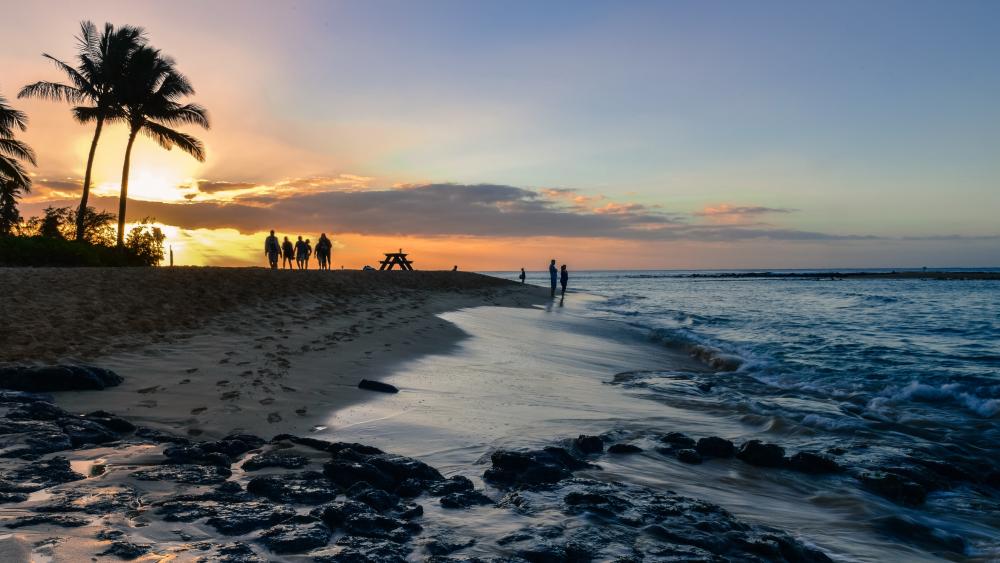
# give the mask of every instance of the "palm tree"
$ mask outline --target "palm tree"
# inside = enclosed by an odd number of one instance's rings
[[[105,123],[121,117],[120,109],[115,90],[129,58],[136,49],[145,44],[146,38],[142,28],[127,25],[116,28],[107,22],[101,34],[92,22],[86,21],[81,23],[81,34],[77,37],[78,45],[77,63],[75,67],[48,54],[42,55],[54,63],[69,78],[68,83],[41,81],[25,86],[19,93],[18,98],[34,97],[77,104],[73,109],[74,117],[81,123],[95,122],[96,125],[88,156],[80,205],[77,213],[76,240],[83,240],[85,235],[85,218],[92,178],[92,169],[97,146]]]
[[[158,49],[142,46],[134,51],[129,60],[124,74],[117,88],[123,118],[129,129],[129,134],[123,167],[118,218],[117,245],[123,246],[131,152],[136,137],[140,132],[156,141],[163,149],[171,150],[175,145],[201,162],[205,160],[205,149],[199,139],[171,128],[178,125],[193,124],[206,128],[210,127],[206,110],[198,104],[182,104],[179,100],[194,93],[194,89],[186,78],[176,70],[174,60],[162,54]]]
[[[21,193],[30,191],[31,179],[20,160],[36,165],[35,153],[27,144],[14,138],[14,129],[26,130],[27,118],[24,113],[9,106],[6,99],[0,94],[0,235],[8,235],[20,219],[16,205]]]

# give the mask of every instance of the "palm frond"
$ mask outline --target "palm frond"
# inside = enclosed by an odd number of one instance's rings
[[[174,130],[164,125],[151,121],[146,121],[143,125],[141,130],[143,134],[153,139],[163,148],[169,150],[176,146],[193,157],[200,162],[204,161],[206,156],[204,146],[202,142],[193,136]]]
[[[0,135],[0,156],[5,156],[30,162],[33,165],[37,165],[35,153],[27,144],[22,141],[10,138],[5,138]]]
[[[78,103],[87,99],[88,96],[75,87],[60,83],[44,81],[40,81],[35,83],[24,86],[18,94],[18,98],[36,98],[55,101],[64,101],[70,103]]]
[[[95,24],[88,20],[80,23],[81,33],[77,36],[78,50],[82,56],[87,56],[95,58],[99,57],[100,38]],[[105,23],[105,35],[114,27],[109,23]]]
[[[11,183],[16,187],[21,189],[26,192],[30,192],[31,180],[20,163],[13,159],[4,156],[0,156],[0,181],[6,181]]]
[[[0,133],[7,131],[12,131],[15,127],[23,131],[27,129],[27,117],[25,113],[8,106],[6,98],[0,95]]]
[[[210,125],[207,110],[199,104],[186,104],[182,105],[174,103],[169,103],[166,107],[157,109],[150,111],[148,117],[162,123],[172,126],[192,124],[200,126],[206,129],[210,129]]]
[[[47,58],[51,61],[70,78],[75,85],[77,89],[87,96],[91,96],[96,98],[99,92],[93,83],[79,71],[68,64],[50,55],[43,53],[43,57]]]
[[[93,123],[102,118],[105,123],[122,123],[127,122],[127,115],[121,108],[113,107],[76,106],[71,110],[76,121],[82,124],[86,124]]]

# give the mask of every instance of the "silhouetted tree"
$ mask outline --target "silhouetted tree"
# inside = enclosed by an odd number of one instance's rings
[[[115,243],[115,235],[114,224],[116,220],[116,215],[106,211],[98,211],[92,207],[88,207],[85,212],[82,222],[83,226],[83,241],[91,244],[105,246],[113,246]],[[78,216],[78,210],[74,210],[69,213],[68,222],[75,226],[81,223]]]
[[[174,60],[162,54],[159,50],[144,46],[137,49],[131,56],[124,75],[117,89],[125,121],[130,129],[123,166],[119,207],[117,241],[119,246],[123,246],[131,152],[136,137],[140,132],[156,141],[160,146],[169,150],[176,146],[200,161],[205,161],[204,145],[196,138],[171,128],[178,125],[193,124],[209,129],[209,123],[206,109],[196,104],[181,104],[179,100],[194,93],[194,89],[186,78],[176,70]]]
[[[166,238],[161,229],[153,224],[153,219],[147,217],[133,227],[129,232],[123,246],[140,259],[145,265],[154,266],[164,259],[163,243]]]
[[[81,22],[81,32],[78,38],[78,52],[76,58],[76,67],[47,54],[42,55],[51,60],[68,77],[68,83],[41,81],[25,86],[17,97],[34,97],[77,104],[72,110],[75,118],[81,123],[96,123],[95,129],[88,156],[80,204],[78,208],[75,239],[84,241],[86,228],[83,220],[86,216],[95,153],[104,124],[124,117],[116,93],[131,54],[146,41],[142,28],[127,25],[116,28],[111,23],[106,23],[103,32],[99,33],[95,25],[90,21]]]
[[[22,194],[30,191],[31,181],[21,161],[25,161],[34,165],[36,161],[34,152],[27,144],[14,138],[15,129],[26,130],[27,120],[25,113],[11,108],[4,97],[0,95],[0,235],[9,235],[20,222],[20,215],[17,208],[17,201]]]

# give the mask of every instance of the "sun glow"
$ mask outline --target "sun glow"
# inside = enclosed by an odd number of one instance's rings
[[[129,199],[138,199],[150,201],[173,202],[183,201],[186,192],[185,185],[193,181],[193,178],[183,176],[174,169],[154,167],[143,167],[133,170],[130,174],[128,195]],[[115,197],[120,194],[120,182],[102,182],[95,187],[95,195]]]

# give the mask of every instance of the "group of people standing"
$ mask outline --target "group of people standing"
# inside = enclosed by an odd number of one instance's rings
[[[552,259],[549,266],[550,279],[551,283],[551,296],[554,298],[559,284],[561,284],[561,294],[564,298],[568,282],[568,272],[567,267],[564,263],[560,268],[556,268],[556,260]],[[522,266],[519,278],[522,284],[525,283],[526,277],[525,269]]]
[[[279,258],[283,269],[308,269],[311,256],[315,253],[320,270],[329,270],[331,262],[332,243],[323,232],[314,248],[309,239],[303,240],[303,236],[298,236],[298,240],[293,244],[286,235],[280,244],[274,230],[270,230],[270,235],[266,238],[264,252],[268,259],[271,269],[278,269]],[[294,259],[295,265],[291,264]]]

